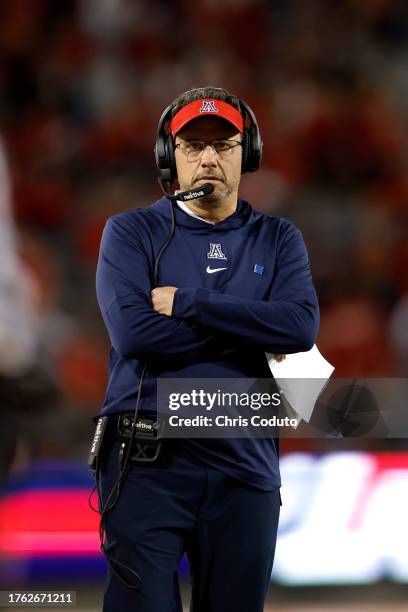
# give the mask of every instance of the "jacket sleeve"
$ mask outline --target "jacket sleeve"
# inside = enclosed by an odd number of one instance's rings
[[[319,321],[319,311],[317,297],[313,286],[307,252],[301,233],[295,226],[288,222],[287,227],[279,244],[273,281],[269,300],[251,300],[202,288],[179,288],[175,294],[172,315],[183,320],[194,321],[218,330],[237,335],[244,339],[261,347],[267,352],[282,353],[291,353],[309,350],[313,345],[316,339]]]
[[[109,219],[104,229],[102,237],[96,275],[96,287],[98,302],[112,345],[118,354],[125,358],[183,355],[206,347],[213,337],[211,331],[191,321],[181,321],[158,313],[152,308],[150,293],[152,288],[149,261],[136,230],[128,218],[119,215]]]

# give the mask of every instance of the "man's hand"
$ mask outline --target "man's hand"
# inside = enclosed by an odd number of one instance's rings
[[[167,286],[156,288],[151,291],[152,305],[154,310],[160,314],[163,314],[167,316],[171,316],[172,312],[173,305],[174,295],[177,290],[177,287]]]

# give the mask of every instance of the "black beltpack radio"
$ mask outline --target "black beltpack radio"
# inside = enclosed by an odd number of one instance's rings
[[[124,452],[130,442],[132,443],[132,447],[130,451],[130,460],[140,462],[149,462],[154,461],[158,458],[161,448],[161,433],[157,417],[142,416],[137,418],[136,422],[134,422],[134,415],[130,413],[119,415],[117,423],[117,430],[119,439],[122,440],[121,459],[124,455]]]
[[[88,458],[88,465],[89,469],[95,472],[104,447],[104,440],[108,430],[108,426],[112,421],[116,421],[117,425],[116,438],[122,441],[120,456],[120,462],[122,462],[125,455],[125,451],[130,443],[132,443],[129,459],[132,461],[143,462],[155,461],[159,456],[161,448],[161,433],[158,419],[152,416],[138,417],[135,424],[133,420],[134,414],[130,413],[126,413],[118,416],[103,416],[98,419]]]

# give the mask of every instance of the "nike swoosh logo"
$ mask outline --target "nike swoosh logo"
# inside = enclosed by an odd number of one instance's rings
[[[228,268],[226,267],[216,268],[212,268],[209,266],[207,266],[206,272],[210,274],[216,272],[220,271],[225,270]]]

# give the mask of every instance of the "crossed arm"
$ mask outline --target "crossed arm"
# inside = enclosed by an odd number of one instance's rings
[[[97,272],[97,295],[101,310],[113,347],[122,357],[142,357],[165,356],[194,353],[198,350],[206,348],[221,332],[234,335],[269,352],[280,353],[290,353],[308,350],[315,341],[319,318],[318,304],[311,278],[307,254],[300,232],[293,226],[289,224],[278,251],[273,289],[273,299],[267,301],[246,299],[202,288],[186,287],[178,289],[174,287],[160,287],[152,290],[147,257],[143,250],[136,228],[129,227],[119,216],[109,219],[103,234]]]
[[[154,310],[160,314],[168,316],[172,315],[173,308],[174,298],[177,288],[172,286],[164,286],[162,287],[154,288],[151,292],[152,305]],[[275,359],[279,362],[285,359],[286,356],[283,354],[275,354]]]

